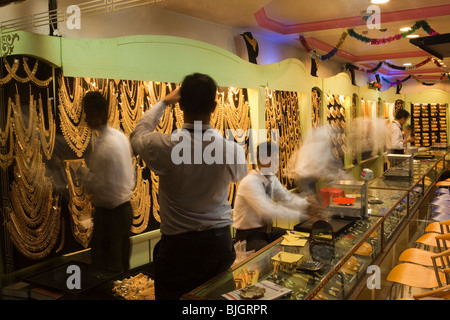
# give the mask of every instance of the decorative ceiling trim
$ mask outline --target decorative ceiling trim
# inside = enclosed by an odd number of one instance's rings
[[[359,16],[327,20],[287,25],[268,17],[264,7],[255,13],[255,18],[259,26],[266,29],[282,34],[290,34],[344,28],[349,28],[364,25],[367,23]],[[413,20],[450,15],[450,4],[442,5],[395,11],[382,13],[382,22],[385,23],[395,22],[407,20]]]

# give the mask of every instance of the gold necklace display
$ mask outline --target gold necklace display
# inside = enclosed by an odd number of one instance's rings
[[[11,99],[8,99],[7,110],[4,130],[0,128],[0,146],[2,151],[0,151],[0,166],[2,170],[6,170],[12,164],[13,160],[13,138],[11,133],[10,135],[11,129],[11,112],[12,108],[11,103]],[[8,140],[9,142],[9,150],[5,153],[1,152],[8,147]]]
[[[121,121],[122,127],[126,135],[129,136],[134,129],[136,124],[142,116],[144,112],[144,86],[141,80],[136,83],[127,81],[122,81],[120,88],[120,102],[118,102],[122,117]]]
[[[217,91],[216,97],[217,106],[211,117],[211,124],[214,128],[219,130],[226,139],[234,141],[243,146],[249,167],[251,169],[251,163],[249,157],[249,136],[250,124],[249,107],[248,103],[245,99],[244,89],[231,87],[221,88]],[[228,196],[229,203],[233,205],[238,186],[238,183],[230,183],[229,187]]]
[[[7,84],[12,78],[18,82],[23,83],[31,82],[36,85],[40,87],[47,87],[52,80],[52,76],[45,80],[41,80],[36,78],[36,74],[38,69],[39,64],[39,60],[36,60],[32,71],[29,67],[27,63],[28,58],[24,57],[22,58],[23,63],[23,67],[27,77],[21,77],[17,75],[17,71],[20,65],[20,61],[16,59],[11,67],[8,62],[4,56],[3,62],[8,74],[4,79],[0,79],[0,84]]]
[[[152,189],[151,187],[152,203],[152,213],[155,220],[160,223],[161,222],[161,218],[159,213],[160,211],[160,207],[158,199],[159,189],[159,176],[158,176],[152,171],[150,171],[151,175],[151,183]]]
[[[314,88],[312,91],[312,128],[314,129],[319,127],[320,125],[320,115],[322,99],[321,95],[321,91],[318,89]]]
[[[76,241],[80,243],[85,248],[87,248],[92,237],[93,229],[93,224],[85,223],[93,218],[93,208],[90,195],[86,191],[83,183],[78,177],[80,174],[80,168],[85,165],[85,159],[73,159],[71,160],[64,160],[64,167],[68,182],[69,198],[70,199],[68,207],[71,215],[71,223],[73,235]]]
[[[279,154],[280,168],[277,173],[279,180],[285,187],[289,188],[294,185],[294,180],[288,177],[286,173],[291,156],[295,153],[301,142],[301,131],[298,96],[297,92],[280,91],[272,90],[266,88],[265,94],[266,114],[266,122],[267,138],[279,146]]]
[[[333,131],[331,136],[332,150],[334,157],[339,160],[344,164],[344,156],[347,152],[347,136],[346,131],[345,112],[345,108],[344,103],[345,99],[343,96],[335,95],[328,93],[326,97],[327,105],[327,120]]]
[[[130,201],[133,209],[133,220],[132,224],[131,231],[136,234],[143,232],[147,228],[149,219],[151,203],[151,197],[149,183],[148,181],[143,179],[142,174],[144,167],[139,164],[139,158],[133,156],[133,165],[136,170],[136,186],[133,192],[132,197]]]
[[[81,157],[89,144],[91,136],[91,130],[87,125],[81,103],[84,93],[81,81],[81,78],[74,78],[74,84],[73,95],[69,95],[68,88],[65,83],[65,79],[61,77],[59,82],[60,86],[59,94],[60,100],[58,107],[60,119],[60,124],[63,135],[70,148],[74,151],[77,156]]]
[[[40,95],[38,102],[39,112],[38,116],[39,124],[39,131],[42,150],[47,159],[50,160],[52,156],[55,142],[56,132],[56,125],[53,118],[53,113],[50,99],[47,97],[47,107],[48,129],[46,129],[44,115],[42,98]]]
[[[42,160],[42,155],[39,143],[39,134],[37,128],[38,117],[36,111],[36,103],[30,94],[28,121],[25,121],[18,94],[16,94],[15,103],[9,101],[14,114],[12,123],[12,127],[16,143],[14,149],[15,164],[14,169],[14,180],[11,184],[10,198],[12,207],[7,216],[6,226],[11,236],[12,241],[20,252],[29,259],[41,259],[49,255],[56,245],[60,229],[60,216],[59,197],[53,197],[53,187],[52,182],[45,174],[45,165]]]
[[[105,89],[104,94],[105,98],[109,101],[108,116],[108,125],[113,128],[119,130],[120,130],[120,114],[118,104],[118,93],[116,89],[116,86],[114,81],[110,81],[108,85],[105,85]]]
[[[66,236],[71,234],[74,239],[84,247],[88,247],[92,236],[93,226],[88,221],[93,215],[93,207],[91,198],[78,176],[81,166],[85,164],[83,156],[90,144],[94,148],[95,137],[87,125],[81,102],[86,90],[100,90],[109,104],[108,125],[129,135],[145,112],[166,96],[170,92],[180,87],[181,84],[150,81],[140,81],[69,77],[62,76],[57,77],[59,86],[57,92],[59,102],[54,111],[48,89],[47,97],[41,92],[35,100],[31,92],[28,108],[22,108],[19,93],[8,99],[7,115],[0,129],[0,166],[6,170],[13,164],[13,180],[10,184],[10,193],[11,205],[5,221],[13,243],[24,256],[31,259],[43,259],[53,251],[62,252]],[[243,146],[248,158],[250,120],[248,103],[245,89],[235,88],[223,88],[217,94],[218,105],[211,117],[211,125],[217,129],[228,139],[235,141]],[[151,217],[157,222],[161,222],[159,200],[159,177],[147,167],[140,157],[133,157],[136,183],[131,200],[133,211],[132,233],[137,234],[147,231]],[[46,166],[43,158],[53,162],[57,119],[66,143],[76,155],[76,159],[64,160],[63,168],[67,181],[67,188],[69,192],[69,201],[67,208],[69,212],[71,228],[64,230],[61,214],[60,196],[54,195],[52,180],[46,176]],[[4,65],[9,73],[0,82],[15,81],[20,83],[31,82],[36,85],[44,87],[51,83],[51,78],[43,81],[36,78],[39,62],[30,68],[27,59],[16,60],[10,65]],[[156,130],[170,135],[175,128],[182,128],[184,122],[183,113],[178,104],[165,109]],[[232,182],[229,187],[229,200],[232,205],[238,185]],[[22,65],[27,77],[21,77],[16,74]]]

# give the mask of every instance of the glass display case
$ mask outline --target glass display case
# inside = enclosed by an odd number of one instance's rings
[[[333,254],[326,260],[320,260],[324,263],[319,270],[308,270],[302,269],[302,262],[318,260],[312,258],[310,249],[311,240],[306,233],[299,235],[304,237],[304,245],[290,246],[281,238],[255,253],[243,261],[233,266],[227,271],[189,293],[185,298],[207,299],[218,300],[231,298],[225,294],[267,280],[292,291],[288,294],[277,299],[300,300],[320,299],[333,300],[346,300],[367,275],[367,268],[377,260],[393,237],[404,224],[405,219],[414,211],[423,200],[424,196],[436,182],[446,165],[447,150],[433,152],[434,158],[414,161],[414,178],[402,179],[388,179],[380,177],[369,182],[368,199],[368,217],[354,220],[353,224],[334,237]],[[281,264],[273,258],[281,252],[292,253],[302,258],[286,264]]]

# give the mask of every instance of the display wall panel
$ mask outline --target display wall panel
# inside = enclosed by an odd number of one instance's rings
[[[88,129],[81,103],[82,98],[88,90],[98,90],[103,94],[109,104],[108,124],[129,136],[142,115],[167,94],[181,85],[177,83],[76,77],[65,77],[62,71],[51,67],[40,60],[22,57],[9,57],[3,65],[5,77],[0,79],[4,86],[1,113],[1,178],[7,189],[2,196],[3,203],[7,203],[1,217],[3,222],[1,231],[11,242],[3,243],[2,255],[8,252],[8,257],[1,257],[12,265],[7,268],[16,270],[42,260],[89,247],[93,229],[92,221],[93,209],[90,196],[79,176],[81,166],[88,163],[89,155],[96,142],[96,133]],[[217,107],[211,118],[212,125],[228,139],[236,141],[244,147],[248,159],[250,155],[250,133],[251,126],[247,88],[217,87]],[[130,236],[158,229],[160,220],[158,199],[159,179],[139,157],[132,157],[137,183],[131,200],[134,216]],[[179,105],[167,107],[156,130],[169,134],[183,125],[183,115]],[[237,186],[236,182],[229,186],[229,202],[233,204]]]

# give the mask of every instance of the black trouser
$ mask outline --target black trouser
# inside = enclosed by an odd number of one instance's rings
[[[133,218],[133,214],[131,202],[127,202],[113,209],[109,209],[98,207],[95,208],[94,217],[94,225],[93,234],[91,242],[91,252],[92,262],[95,266],[117,271],[128,272],[130,265],[131,246],[130,239],[130,231]]]
[[[270,243],[276,240],[285,234],[286,230],[281,228],[275,227],[272,228],[271,232],[267,233],[265,227],[260,228],[251,229],[243,230],[236,230],[235,241],[241,241],[246,240],[247,242],[246,250],[249,251],[253,250],[257,251],[264,247]]]
[[[181,298],[183,294],[190,292],[212,278],[228,269],[233,263],[236,257],[229,227],[195,232],[189,232],[177,235],[162,235],[154,261],[155,265],[155,296],[157,300],[177,300]]]

